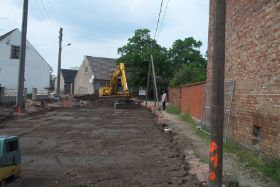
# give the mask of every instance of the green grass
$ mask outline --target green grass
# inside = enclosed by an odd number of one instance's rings
[[[242,147],[234,143],[228,141],[224,145],[224,153],[229,153],[237,155],[237,157],[241,163],[245,165],[247,167],[255,169],[260,172],[264,175],[270,178],[274,181],[278,183],[280,183],[280,161],[278,160],[273,160],[256,153],[252,151]],[[194,129],[196,128],[196,124],[195,122],[190,115],[182,113],[181,114],[180,108],[172,106],[168,106],[166,109],[167,112],[178,115],[181,120],[187,122],[192,125]],[[210,138],[207,134],[201,131],[197,130],[195,130],[195,131],[197,135],[205,141],[205,143],[209,143]],[[202,158],[205,163],[209,161]]]
[[[180,108],[175,106],[167,106],[166,108],[166,112],[173,114],[175,114],[179,115],[180,119],[183,121],[189,122],[190,123],[195,124],[195,123],[191,116],[187,114],[183,113],[182,113]]]
[[[280,183],[280,161],[278,160],[273,160],[256,153],[247,149],[241,147],[236,144],[231,142],[228,142],[224,144],[224,152],[235,154],[238,156],[240,162],[245,164],[248,168],[249,167],[256,169],[265,175],[273,180],[278,183]]]
[[[209,142],[209,136],[205,133],[201,131],[199,131],[196,129],[197,125],[193,118],[188,114],[182,113],[179,107],[171,106],[167,106],[166,108],[166,112],[173,114],[178,115],[180,120],[184,121],[190,124],[191,124],[197,135],[206,141]]]
[[[166,108],[166,112],[173,114],[180,114],[181,112],[180,108],[175,106],[167,106]]]
[[[192,124],[192,125],[196,125],[195,121],[193,119],[189,114],[181,113],[180,115],[180,119],[183,121],[185,121]]]

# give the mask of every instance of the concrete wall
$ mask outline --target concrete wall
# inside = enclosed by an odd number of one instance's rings
[[[280,158],[280,63],[280,27],[279,16],[280,0],[251,0],[249,1],[239,0],[227,1],[226,48],[225,80],[236,80],[236,94],[233,106],[232,119],[230,125],[230,138],[239,143],[256,149],[274,157]],[[208,56],[208,68],[207,81],[211,81],[212,50],[213,48],[212,42],[213,36],[212,28],[213,18],[213,0],[211,0],[210,7],[209,37]]]
[[[76,95],[93,94],[94,92],[94,82],[90,83],[89,82],[90,79],[93,74],[93,72],[92,72],[88,62],[85,57],[81,66],[80,66],[75,78],[74,93]],[[85,71],[87,68],[87,72]]]
[[[50,72],[51,68],[48,64],[40,55],[32,45],[27,41],[26,59],[25,74],[25,86],[30,94],[33,87],[40,89],[45,89],[43,88],[49,87],[50,81]],[[11,59],[10,57],[11,49],[11,45],[16,45],[20,46],[20,42],[21,34],[19,30],[17,29],[10,35],[0,42],[0,83],[2,87],[10,88],[15,89],[17,88],[18,79],[19,59]]]

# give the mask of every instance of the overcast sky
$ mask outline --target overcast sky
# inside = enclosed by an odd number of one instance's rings
[[[72,43],[72,45],[63,48],[62,53],[62,68],[68,68],[80,65],[85,55],[100,57],[107,57],[118,58],[117,49],[125,44],[128,38],[132,36],[135,30],[141,28],[149,28],[153,37],[155,31],[161,0],[68,0],[29,0],[29,10],[27,38],[41,54],[45,59],[56,71],[57,65],[58,41],[58,34],[60,26],[64,28],[63,44]],[[162,46],[169,48],[176,39],[182,39],[188,37],[192,37],[203,42],[202,52],[204,55],[207,47],[209,0],[170,0],[169,4],[158,41]],[[15,28],[21,29],[22,10],[23,0],[0,0],[0,33],[1,35]],[[168,0],[164,0],[163,11],[163,15]]]

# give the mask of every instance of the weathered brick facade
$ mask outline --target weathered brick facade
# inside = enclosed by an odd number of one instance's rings
[[[280,0],[227,0],[226,39],[226,53],[225,80],[236,80],[236,92],[234,102],[229,134],[231,139],[245,145],[259,150],[276,158],[280,158]],[[210,7],[209,33],[208,54],[208,62],[207,81],[211,83],[211,72],[213,41],[212,43],[213,35],[212,29],[213,19],[213,0],[211,0]]]

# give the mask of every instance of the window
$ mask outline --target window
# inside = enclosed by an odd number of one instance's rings
[[[261,132],[261,128],[258,126],[253,126],[253,129],[252,136],[253,134],[252,139],[252,145],[254,148],[259,150],[260,148]]]
[[[18,46],[12,45],[11,48],[11,54],[10,58],[13,59],[19,59],[20,57],[20,46]]]
[[[18,145],[17,144],[17,140],[15,140],[13,141],[7,142],[6,145],[6,151],[7,153],[17,150]]]

